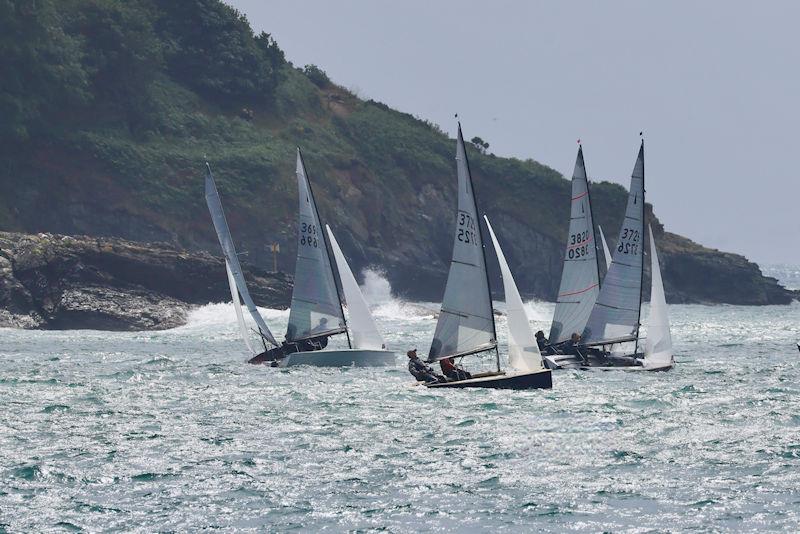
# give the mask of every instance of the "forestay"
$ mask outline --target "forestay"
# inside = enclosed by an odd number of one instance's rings
[[[569,340],[572,334],[583,332],[600,290],[598,262],[590,197],[582,149],[579,147],[572,180],[571,215],[561,280],[549,338],[550,342],[554,344]]]
[[[506,311],[508,328],[509,366],[516,371],[525,372],[537,371],[543,368],[542,357],[535,337],[530,325],[530,320],[525,310],[523,302],[503,252],[488,218],[484,217],[496,253],[502,276],[507,310]]]
[[[222,250],[230,275],[234,280],[237,291],[231,288],[233,302],[237,303],[240,295],[248,310],[258,327],[262,337],[274,345],[279,345],[256,308],[247,288],[243,274],[224,213],[221,202],[209,164],[206,162],[207,170],[205,181],[205,197]]]
[[[604,279],[602,287],[583,334],[583,343],[597,344],[636,340],[638,336],[640,316],[643,269],[644,207],[644,148],[642,142],[632,175],[626,212],[610,267]]]
[[[286,338],[287,342],[340,333],[346,330],[344,318],[326,245],[326,241],[301,155],[299,148],[297,152],[296,173],[299,196],[299,219],[297,239],[297,256],[291,306]]]
[[[648,225],[651,259],[651,287],[650,310],[647,326],[647,337],[645,347],[644,368],[658,368],[671,367],[673,360],[671,333],[660,267],[651,227]]]
[[[378,350],[385,349],[385,342],[378,330],[373,317],[352,272],[330,227],[326,225],[327,234],[330,239],[330,244],[337,267],[348,311],[349,319],[348,325],[354,349],[371,349]]]
[[[458,208],[452,257],[441,309],[427,361],[433,362],[447,357],[470,354],[491,349],[496,347],[495,325],[486,270],[486,265],[475,198],[461,130],[459,124],[456,157],[458,181]]]

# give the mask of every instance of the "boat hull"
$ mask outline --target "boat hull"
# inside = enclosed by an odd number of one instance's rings
[[[337,350],[324,350],[308,352],[295,352],[277,362],[277,367],[287,367],[303,365],[322,367],[380,367],[396,365],[396,356],[393,351],[385,350],[359,349],[341,349]]]
[[[470,379],[440,383],[436,383],[424,384],[429,388],[481,388],[522,390],[529,389],[548,389],[552,388],[552,374],[550,369],[544,369],[539,371],[529,372],[494,373],[484,376],[475,377]]]

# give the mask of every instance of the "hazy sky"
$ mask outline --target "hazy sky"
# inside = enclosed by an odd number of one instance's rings
[[[628,184],[637,151],[639,130],[645,131],[647,196],[667,228],[709,246],[742,253],[756,261],[800,263],[800,210],[796,209],[800,184],[799,165],[794,160],[795,134],[800,121],[800,2],[651,2],[639,1],[533,2],[441,0],[365,1],[279,1],[237,0],[228,2],[246,14],[255,30],[271,32],[294,65],[313,63],[324,69],[335,82],[396,108],[433,121],[455,135],[454,113],[459,112],[466,138],[478,135],[490,143],[490,151],[500,155],[536,159],[571,177],[578,137],[583,141],[589,178]]]

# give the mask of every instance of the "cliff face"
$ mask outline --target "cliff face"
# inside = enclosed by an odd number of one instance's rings
[[[374,101],[366,101],[331,83],[319,69],[292,67],[268,36],[254,36],[242,17],[216,0],[192,0],[178,9],[173,1],[131,1],[117,17],[138,17],[115,30],[139,32],[124,43],[151,43],[131,56],[115,52],[116,68],[123,71],[127,60],[138,76],[119,87],[113,76],[93,76],[94,62],[86,68],[88,100],[67,103],[34,121],[22,122],[28,136],[4,137],[0,128],[0,185],[0,229],[116,237],[132,240],[168,242],[181,249],[219,251],[203,197],[203,162],[207,158],[212,165],[237,247],[253,265],[272,266],[269,243],[280,243],[279,269],[291,273],[294,267],[297,200],[293,148],[302,147],[322,218],[332,226],[355,272],[367,266],[381,267],[397,292],[408,297],[435,301],[441,298],[452,245],[456,197],[455,142],[438,127]],[[471,145],[467,147],[480,209],[491,218],[523,295],[553,300],[556,295],[568,225],[570,185],[559,173],[534,161],[494,157]],[[667,233],[647,208],[659,245],[665,246],[663,265],[668,300],[675,302],[786,303],[793,297],[742,257],[708,249]],[[76,33],[86,59],[109,53],[110,42],[91,38],[105,27],[101,20],[91,33],[83,29],[99,11],[91,2],[54,3],[43,0],[62,20],[64,35]],[[613,243],[625,212],[625,188],[605,182],[591,184],[596,219]],[[16,42],[30,38],[32,48],[52,37],[21,33]],[[632,146],[629,160],[620,166],[633,166],[636,147]],[[478,133],[463,125],[467,138]],[[111,2],[102,9],[123,9]],[[135,82],[135,95],[124,92]],[[187,72],[190,66],[210,66]],[[74,24],[76,13],[84,26]]]
[[[50,234],[30,235],[0,232],[0,326],[58,329],[85,328],[108,330],[146,330],[171,328],[185,323],[187,311],[191,305],[231,300],[223,260],[205,253],[190,253],[167,245],[135,243],[117,239],[63,236]],[[292,281],[283,275],[250,269],[246,275],[254,300],[260,305],[272,307],[287,307]]]

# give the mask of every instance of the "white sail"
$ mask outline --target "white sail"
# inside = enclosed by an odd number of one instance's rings
[[[645,200],[644,177],[644,146],[642,142],[631,178],[628,201],[625,216],[613,256],[612,263],[605,276],[602,287],[583,333],[583,342],[590,344],[610,344],[616,342],[633,341],[638,338],[640,322],[643,258]]]
[[[458,208],[452,257],[441,308],[428,358],[430,363],[447,357],[465,355],[496,348],[495,326],[477,208],[460,124],[457,139]]]
[[[542,357],[519,292],[503,252],[488,218],[484,216],[487,227],[494,246],[502,275],[507,311],[506,310],[509,338],[508,342],[509,350],[509,366],[515,370],[522,372],[530,372],[539,370],[543,368]]]
[[[247,288],[243,274],[224,213],[221,202],[209,164],[206,162],[207,170],[205,181],[205,197],[228,269],[235,282],[238,292],[259,329],[261,336],[275,346],[279,345],[256,308]],[[235,302],[239,297],[234,297]]]
[[[611,253],[610,253],[608,245],[601,227],[598,224],[598,228],[601,240],[607,270],[610,268],[612,260]]]
[[[647,337],[645,347],[643,367],[649,369],[670,367],[673,362],[672,344],[667,306],[662,280],[661,271],[651,227],[648,226],[650,242],[651,258],[651,287],[650,312],[647,327]]]
[[[572,179],[569,233],[565,250],[560,284],[549,339],[552,344],[560,343],[570,339],[573,333],[582,333],[596,301],[600,290],[598,262],[589,189],[582,149],[579,147]]]
[[[296,341],[321,336],[327,336],[344,332],[346,327],[323,232],[299,147],[297,153],[296,170],[299,198],[299,214],[297,244],[297,256],[291,306],[286,337],[287,341]]]
[[[385,349],[385,342],[379,331],[372,315],[354,276],[330,227],[326,225],[327,234],[338,270],[344,296],[348,309],[349,320],[348,325],[354,349]]]
[[[249,351],[253,354],[257,354],[250,343],[249,334],[244,319],[241,307],[240,296],[236,287],[236,283],[227,260],[225,262],[227,276],[232,298],[232,302],[234,306],[238,326],[243,340]]]

